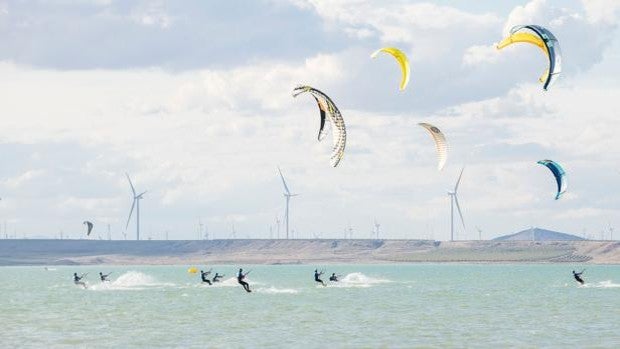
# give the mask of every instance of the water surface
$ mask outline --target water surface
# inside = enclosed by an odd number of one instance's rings
[[[322,287],[313,282],[313,266],[242,266],[250,272],[249,282],[254,292],[246,294],[233,277],[237,266],[209,266],[215,271],[226,274],[222,283],[212,286],[200,284],[199,275],[187,274],[187,266],[130,266],[30,267],[0,267],[0,348],[59,348],[78,347],[101,348],[241,348],[268,347],[299,348],[421,347],[454,348],[472,347],[485,348],[579,347],[620,348],[620,266],[588,266],[585,274],[586,286],[578,286],[571,277],[572,265],[502,265],[416,264],[412,265],[340,265],[316,266],[330,273],[342,274],[341,282]],[[73,285],[72,272],[87,273],[88,289]],[[98,280],[98,271],[113,272],[110,283],[103,284]]]

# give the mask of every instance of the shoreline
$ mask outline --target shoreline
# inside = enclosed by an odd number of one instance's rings
[[[256,264],[279,265],[304,264],[385,264],[436,263],[498,264],[521,263],[529,264],[564,263],[593,264],[620,264],[620,241],[497,241],[493,240],[444,242],[429,240],[380,240],[360,239],[354,240],[332,239],[291,240],[247,239],[221,240],[149,240],[145,241],[107,240],[45,240],[25,239],[21,240],[0,240],[0,266],[79,265],[176,265],[199,264]]]

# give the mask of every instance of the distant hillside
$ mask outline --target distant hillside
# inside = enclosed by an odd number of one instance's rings
[[[516,233],[495,238],[494,241],[580,241],[585,239],[574,235],[538,228],[531,228]]]
[[[444,242],[424,240],[338,240],[325,239],[305,240],[250,240],[246,239],[193,241],[115,241],[83,240],[34,240],[0,240],[0,265],[82,265],[86,264],[143,265],[267,264],[289,264],[398,263],[427,262],[506,263],[579,263],[620,264],[620,242],[614,241],[464,241]]]

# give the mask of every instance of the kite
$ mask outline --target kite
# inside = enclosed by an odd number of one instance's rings
[[[554,161],[545,159],[546,160],[541,160],[536,163],[546,166],[553,174],[557,183],[557,192],[555,198],[557,201],[563,193],[567,190],[567,182],[565,172],[563,168],[559,164]]]
[[[419,125],[426,129],[430,134],[434,140],[437,152],[438,160],[438,169],[440,172],[443,168],[447,160],[447,143],[444,135],[436,126],[426,123],[419,123]]]
[[[371,54],[371,58],[375,58],[380,52],[386,53],[394,57],[399,65],[402,74],[401,81],[399,87],[401,91],[405,89],[409,81],[410,73],[410,67],[408,59],[406,55],[400,50],[396,48],[392,47],[385,47],[376,51]]]
[[[549,60],[549,67],[539,79],[540,82],[543,83],[543,89],[546,90],[557,80],[561,72],[561,61],[562,61],[560,45],[556,37],[546,28],[536,25],[519,25],[513,27],[510,31],[510,36],[502,40],[497,46],[498,50],[515,43],[528,43],[538,46],[545,54]]]
[[[331,166],[336,167],[343,157],[346,144],[346,130],[343,118],[339,110],[330,98],[322,92],[310,86],[298,86],[293,91],[293,98],[305,92],[310,93],[316,101],[320,112],[320,125],[318,139],[320,142],[325,136],[327,131],[325,129],[325,119],[328,118],[332,127],[333,147],[331,157]]]

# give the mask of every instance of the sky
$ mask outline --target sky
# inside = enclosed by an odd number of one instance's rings
[[[277,167],[281,167],[290,189],[301,195],[291,198],[291,235],[297,238],[342,238],[347,231],[355,238],[371,238],[375,222],[379,223],[379,238],[450,239],[450,199],[446,192],[453,187],[461,168],[465,167],[458,195],[466,226],[456,225],[456,240],[491,238],[536,226],[592,238],[610,238],[611,229],[620,225],[620,199],[617,194],[620,177],[620,78],[620,3],[614,0],[444,1],[317,0],[191,1],[0,1],[0,236],[85,238],[85,219],[96,225],[90,239],[108,238],[108,224],[112,239],[135,239],[134,217],[125,229],[133,198],[125,174],[129,174],[138,192],[148,190],[140,204],[142,239],[198,239],[208,233],[210,238],[282,238],[285,201]],[[537,80],[548,64],[537,47],[517,44],[497,52],[495,46],[515,24],[538,24],[551,30],[560,42],[563,55],[562,76],[547,92]],[[327,93],[341,110],[348,131],[345,155],[337,169],[330,166],[331,136],[318,143],[318,110],[311,96],[291,97],[295,85],[311,85]],[[406,91],[399,91],[400,71],[389,55],[370,59],[370,53],[384,46],[398,47],[409,56],[412,77]],[[450,148],[446,168],[438,172],[434,143],[418,122],[433,123],[445,133]],[[566,169],[569,187],[560,200],[554,201],[556,186],[550,171],[535,162],[552,158]]]

